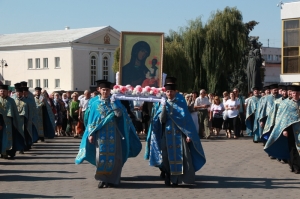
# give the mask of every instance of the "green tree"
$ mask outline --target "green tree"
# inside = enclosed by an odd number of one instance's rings
[[[246,33],[241,12],[235,8],[226,7],[222,12],[218,10],[212,14],[205,28],[206,30],[205,46],[203,55],[202,59],[203,65],[207,72],[207,76],[208,90],[211,92],[215,92],[219,94],[224,90],[227,90],[228,86],[227,81],[220,81],[225,78],[221,77],[230,75],[233,70],[240,67],[240,63],[245,47],[247,44]]]

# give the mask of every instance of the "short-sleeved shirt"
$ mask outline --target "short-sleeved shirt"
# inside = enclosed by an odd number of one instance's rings
[[[239,105],[240,105],[240,103],[238,99],[233,101],[230,99],[226,101],[225,105],[227,105],[229,109],[229,107],[236,107]],[[233,110],[227,110],[228,118],[233,118],[238,116],[239,114],[239,110],[235,110],[237,109]]]
[[[79,105],[80,109],[81,107],[83,112],[84,111],[87,109],[88,105],[88,103],[90,99],[86,99],[85,97],[81,99]]]
[[[211,103],[210,103],[208,98],[206,97],[202,98],[201,96],[197,98],[196,98],[194,106],[207,105],[211,105]],[[208,108],[200,108],[197,110],[208,110]]]
[[[211,109],[210,107],[210,111],[214,112],[213,113],[213,117],[216,118],[222,118],[223,116],[224,106],[222,102],[221,104],[217,105],[216,104],[212,104]]]

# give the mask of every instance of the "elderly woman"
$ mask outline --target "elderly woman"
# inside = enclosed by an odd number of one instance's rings
[[[223,112],[225,109],[223,103],[222,104],[218,96],[215,96],[214,99],[214,101],[211,107],[210,112],[210,121],[212,121],[212,126],[215,130],[215,133],[218,137],[219,135],[221,127],[222,129],[223,119]]]
[[[188,109],[191,114],[193,121],[196,127],[197,132],[199,135],[199,123],[198,114],[196,110],[194,108],[195,101],[199,95],[197,91],[193,91],[191,94],[187,94],[186,97]]]
[[[74,136],[74,138],[78,138],[79,136],[76,131],[76,126],[78,122],[79,110],[79,105],[78,94],[79,93],[75,92],[71,95],[72,100],[69,104],[69,107],[67,115],[69,121],[70,121],[72,128],[72,132]]]
[[[59,135],[63,134],[62,130],[63,114],[63,113],[65,110],[64,104],[60,98],[60,94],[58,93],[54,93],[54,97],[53,101],[54,107],[56,111],[55,118],[56,127],[55,132],[56,130],[57,135]]]
[[[69,101],[68,97],[66,93],[63,93],[62,95],[62,99],[61,99],[63,103],[62,106],[64,106],[64,108],[62,114],[62,126],[61,131],[63,136],[68,135],[70,136],[69,132],[66,131],[67,126],[68,124],[68,120],[67,115],[69,107],[69,103],[70,99]]]
[[[236,140],[239,136],[240,138],[239,128],[240,130],[240,123],[239,114],[240,102],[236,97],[234,92],[230,92],[230,99],[226,101],[225,105],[225,109],[227,110],[229,126],[229,131],[234,130],[234,137]]]

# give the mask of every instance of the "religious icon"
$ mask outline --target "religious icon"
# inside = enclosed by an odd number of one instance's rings
[[[154,87],[160,87],[162,83],[162,69],[163,47],[163,33],[139,32],[121,32],[120,67],[120,78],[121,76],[120,84],[125,85],[129,84],[133,86],[141,85],[143,87],[147,86]]]

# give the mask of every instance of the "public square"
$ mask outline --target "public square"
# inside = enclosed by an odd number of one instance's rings
[[[294,198],[299,195],[300,181],[300,176],[289,171],[287,164],[283,164],[268,158],[267,154],[263,151],[262,143],[254,144],[249,136],[237,140],[233,139],[227,139],[223,133],[220,138],[213,138],[208,140],[202,139],[202,142],[206,157],[207,162],[201,170],[196,173],[196,185],[183,185],[176,188],[168,187],[164,186],[164,181],[159,178],[160,171],[156,168],[148,166],[148,161],[143,159],[144,148],[138,156],[139,157],[129,159],[123,168],[121,180],[121,184],[115,188],[111,188],[97,189],[98,182],[94,180],[94,176],[95,168],[86,162],[80,165],[75,165],[74,162],[79,146],[80,140],[68,137],[60,137],[35,144],[32,150],[23,155],[17,155],[14,160],[0,160],[0,198],[219,198]],[[143,149],[146,142],[142,139]]]

